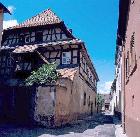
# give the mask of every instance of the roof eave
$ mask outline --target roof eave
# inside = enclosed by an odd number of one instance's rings
[[[2,8],[4,12],[5,13],[9,13],[11,16],[11,12],[0,2],[0,8]]]
[[[47,24],[43,25],[29,26],[25,26],[15,27],[17,26],[10,27],[4,30],[5,31],[11,31],[12,30],[13,31],[23,29],[32,28],[30,29],[34,28],[33,29],[37,27],[43,27],[48,26],[57,25],[61,23],[55,23],[53,24]]]
[[[85,46],[85,43],[83,41],[82,44],[84,48],[84,50],[85,50],[89,60],[92,66],[94,73],[95,73],[97,82],[99,82],[99,77],[93,64],[93,62],[92,62],[90,57]]]
[[[125,34],[127,29],[128,15],[129,17],[128,13],[129,15],[129,8],[130,2],[127,0],[120,0],[119,5],[119,15],[118,24],[118,28],[117,32],[120,37],[124,40],[125,40],[125,35],[127,34]]]

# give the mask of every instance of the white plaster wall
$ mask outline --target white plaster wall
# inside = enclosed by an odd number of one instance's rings
[[[122,92],[121,85],[121,80],[122,72],[121,68],[122,62],[122,57],[120,57],[120,66],[116,66],[118,67],[118,71],[116,81],[116,91],[117,103],[115,100],[115,103],[116,111],[121,112],[121,101],[122,103],[121,98],[121,90]]]
[[[120,55],[118,58],[120,64],[117,64],[116,67],[116,77],[115,75],[116,81],[116,89],[117,90],[113,91],[112,95],[113,93],[111,102],[110,104],[110,108],[113,115],[114,113],[114,108],[115,110],[115,111],[122,112],[123,106],[122,90],[122,83],[121,85],[122,81],[122,58]],[[116,100],[116,96],[117,98],[117,103]]]
[[[116,77],[115,75],[116,81],[116,90],[113,92],[112,103],[111,102],[112,112],[114,108],[116,110],[114,111],[121,112],[122,112],[122,107],[123,109],[122,104],[122,100],[123,102],[122,97],[122,83],[121,85],[122,81],[122,58],[119,54],[117,61],[118,62],[116,66]]]

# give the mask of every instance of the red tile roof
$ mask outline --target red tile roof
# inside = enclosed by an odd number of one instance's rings
[[[29,45],[17,46],[16,49],[15,47],[13,52],[16,53],[21,53],[34,52],[34,50],[40,47],[46,47],[53,46],[62,45],[73,44],[71,45],[83,43],[81,40],[77,39],[71,39],[73,40],[65,41],[59,41],[46,43],[38,44]],[[1,47],[2,50],[3,48],[6,49],[5,47]],[[11,48],[12,50],[12,47]]]
[[[71,80],[73,80],[75,75],[78,70],[78,68],[76,67],[74,68],[65,68],[56,70],[60,73],[60,78],[67,78]]]
[[[14,49],[13,53],[21,53],[34,52],[36,48],[37,50],[38,46],[36,45],[23,45],[25,46],[20,46]]]
[[[37,15],[27,20],[20,24],[10,28],[8,29],[18,28],[27,27],[40,26],[50,24],[56,24],[62,22],[59,17],[55,15],[55,13],[50,9],[48,9],[46,10],[41,13],[40,13]]]

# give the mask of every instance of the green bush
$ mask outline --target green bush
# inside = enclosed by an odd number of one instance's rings
[[[40,67],[37,71],[32,71],[30,76],[25,80],[26,86],[32,86],[33,84],[42,85],[53,83],[57,81],[59,75],[57,71],[56,70],[57,65],[55,63],[51,63],[49,64],[45,64]]]
[[[97,105],[101,107],[103,106],[104,102],[104,98],[101,96],[103,95],[97,94]]]

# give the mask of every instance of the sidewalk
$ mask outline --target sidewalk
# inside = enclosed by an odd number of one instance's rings
[[[116,129],[115,133],[116,137],[127,137],[126,134],[123,133],[123,129],[122,128],[121,123],[118,119],[117,117],[113,117],[113,119],[115,126]]]

